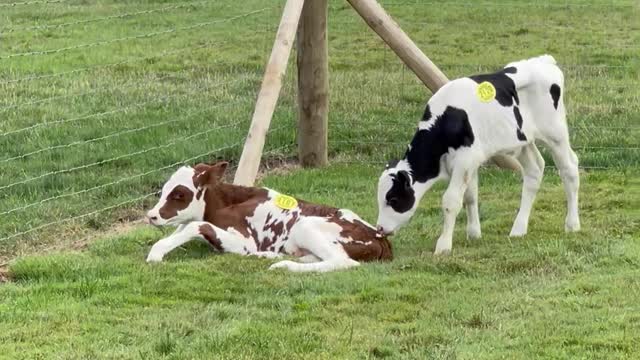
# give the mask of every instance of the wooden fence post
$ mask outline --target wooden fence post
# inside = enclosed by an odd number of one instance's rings
[[[245,143],[234,180],[234,184],[249,186],[253,185],[258,172],[266,135],[274,112],[282,85],[282,80],[284,76],[304,3],[304,0],[287,0],[276,37],[270,58],[268,62],[260,91],[256,103],[251,125]]]
[[[436,92],[439,88],[448,82],[447,78],[440,70],[415,44],[393,20],[376,0],[347,0],[351,5],[366,22],[371,29],[377,33],[398,56],[418,77],[432,92]]]
[[[297,36],[298,96],[298,146],[299,160],[302,166],[309,167],[316,167],[328,165],[328,124],[329,90],[328,46],[327,29],[328,0],[309,0],[304,6]]]

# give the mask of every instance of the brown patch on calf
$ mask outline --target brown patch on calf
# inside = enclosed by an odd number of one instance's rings
[[[167,197],[165,204],[161,207],[159,211],[159,215],[164,219],[170,219],[177,216],[178,212],[187,208],[193,199],[194,195],[192,191],[186,187],[182,185],[178,185],[171,191]]]
[[[217,236],[215,229],[210,224],[204,224],[199,227],[199,232],[216,250],[220,252],[224,252],[224,249],[220,240]]]
[[[268,214],[262,230],[271,230],[274,235],[270,238],[259,239],[257,230],[247,223],[247,218],[252,217],[257,206],[269,200],[269,194],[267,190],[258,188],[238,186],[219,182],[210,182],[203,186],[207,189],[203,196],[205,200],[205,211],[203,220],[223,229],[233,228],[245,237],[253,239],[259,251],[275,250],[274,245],[277,239],[290,232],[292,228],[301,218],[314,216],[324,218],[339,225],[342,229],[340,243],[351,258],[357,261],[373,261],[382,260],[387,261],[393,258],[391,244],[387,238],[378,234],[374,229],[359,221],[350,222],[340,218],[340,209],[333,207],[313,204],[297,198],[300,211],[289,211],[287,221],[274,220],[272,215]],[[204,228],[203,236],[211,243],[207,236],[210,236],[221,247],[212,227]],[[294,255],[301,256],[309,254],[305,249],[298,249]],[[209,233],[209,228],[213,233]]]
[[[357,261],[374,261],[376,260],[389,261],[393,259],[393,255],[391,243],[385,236],[380,234],[376,231],[360,221],[356,220],[353,223],[339,218],[333,218],[328,221],[336,223],[343,229],[340,234],[341,239],[350,239],[350,241],[342,240],[341,243],[349,257]]]
[[[332,217],[338,215],[339,209],[332,207],[321,205],[311,204],[307,202],[302,200],[298,200],[299,206],[301,210],[301,214],[304,216]]]

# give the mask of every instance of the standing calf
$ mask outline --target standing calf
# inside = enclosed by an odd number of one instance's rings
[[[522,168],[523,186],[520,208],[509,236],[522,236],[526,234],[531,209],[542,179],[545,163],[535,144],[537,138],[548,145],[564,185],[568,209],[565,224],[565,231],[579,231],[578,200],[579,177],[577,157],[570,147],[563,96],[564,78],[553,57],[546,55],[509,64],[497,73],[462,78],[449,82],[434,94],[429,101],[417,131],[402,160],[389,163],[379,179],[378,188],[378,229],[388,235],[410,220],[422,196],[439,180],[450,180],[442,199],[444,221],[443,230],[436,244],[435,254],[451,252],[455,220],[464,203],[467,210],[467,236],[478,239],[481,235],[478,211],[478,189],[477,170],[484,162],[495,156],[515,156]]]
[[[284,195],[269,189],[238,186],[224,183],[221,179],[227,167],[227,161],[212,165],[199,164],[195,168],[183,167],[176,171],[163,187],[160,201],[147,215],[147,222],[155,226],[178,225],[176,232],[154,244],[147,258],[147,262],[159,262],[170,251],[193,239],[203,240],[219,251],[273,258],[280,257],[282,253],[299,257],[301,262],[283,261],[273,264],[270,268],[286,268],[292,271],[315,271],[322,272],[358,266],[360,261],[392,260],[391,244],[386,237],[376,232],[375,228],[348,210],[316,205]]]

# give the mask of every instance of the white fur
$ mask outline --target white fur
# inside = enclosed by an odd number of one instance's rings
[[[474,135],[474,143],[469,147],[452,148],[441,158],[440,175],[423,183],[417,182],[413,184],[416,200],[413,208],[408,212],[399,214],[386,204],[385,196],[391,187],[390,175],[402,170],[411,171],[409,162],[401,160],[396,167],[384,171],[379,180],[378,195],[379,210],[378,227],[388,232],[395,231],[412,217],[422,196],[439,180],[449,180],[449,184],[442,198],[444,221],[443,229],[436,245],[435,254],[443,254],[451,251],[453,232],[457,215],[464,203],[468,214],[467,237],[478,238],[481,234],[477,203],[477,171],[482,164],[495,155],[515,156],[522,167],[523,183],[521,206],[511,231],[511,236],[522,236],[526,234],[532,206],[542,179],[545,164],[535,144],[537,139],[546,144],[550,150],[563,182],[567,199],[568,209],[565,224],[566,231],[576,231],[580,229],[578,210],[578,190],[579,186],[578,159],[570,146],[564,99],[565,90],[563,74],[550,55],[539,57],[507,64],[517,68],[517,74],[506,74],[515,81],[520,101],[518,107],[523,119],[522,131],[527,138],[526,142],[518,140],[516,135],[517,125],[514,121],[513,107],[504,107],[495,100],[485,104],[476,97],[477,82],[469,78],[462,78],[446,83],[429,101],[430,111],[434,115],[430,121],[420,123],[420,129],[428,129],[434,125],[434,119],[449,106],[465,110]],[[556,110],[553,105],[549,90],[552,84],[558,84],[562,91]]]
[[[147,213],[147,219],[153,219],[153,224],[159,226],[183,224],[192,221],[201,221],[204,213],[205,203],[203,195],[200,199],[196,199],[197,190],[193,182],[193,178],[195,171],[193,168],[184,166],[178,169],[163,186],[159,202]],[[167,201],[167,197],[175,187],[181,185],[193,192],[194,196],[192,201],[187,208],[178,212],[177,216],[170,219],[163,219],[160,215],[159,211]]]
[[[297,208],[286,211],[275,205],[274,199],[279,193],[268,188],[269,192],[268,200],[256,207],[252,216],[246,218],[247,223],[251,225],[259,239],[267,238],[276,240],[272,245],[275,251],[259,251],[253,238],[244,236],[234,228],[222,229],[201,220],[204,214],[204,200],[199,201],[194,197],[192,204],[178,214],[179,220],[171,219],[159,223],[155,221],[155,225],[168,225],[183,222],[173,234],[155,243],[147,256],[147,262],[160,262],[169,252],[193,239],[207,241],[200,233],[200,228],[203,224],[212,226],[225,252],[273,259],[281,256],[280,249],[290,255],[305,254],[299,257],[299,262],[286,260],[273,264],[270,269],[284,268],[296,272],[326,272],[358,266],[358,262],[349,258],[339,241],[351,241],[340,236],[342,229],[338,224],[330,222],[325,218],[312,216],[305,217],[300,214],[301,209]],[[198,193],[192,184],[193,169],[189,168],[180,168],[169,180],[163,188],[161,200],[148,214],[148,216],[158,216],[158,211],[166,201],[166,196],[175,186],[182,185]],[[282,222],[286,224],[294,214],[299,218],[288,232],[285,226],[281,235],[277,235],[263,225],[268,222]],[[358,220],[372,228],[374,227],[349,210],[340,210],[342,219],[352,222]]]

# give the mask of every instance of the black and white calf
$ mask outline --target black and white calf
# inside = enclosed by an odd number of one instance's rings
[[[449,180],[449,185],[443,196],[442,205],[444,216],[443,230],[437,242],[435,254],[451,252],[455,220],[464,203],[467,210],[467,236],[478,239],[481,235],[478,212],[477,173],[479,166],[492,157],[502,155],[515,157],[522,167],[523,181],[521,205],[510,235],[521,236],[526,235],[531,208],[542,179],[545,163],[535,144],[535,140],[542,140],[549,148],[564,184],[568,206],[565,227],[566,231],[579,231],[578,200],[579,177],[577,157],[570,146],[563,95],[564,77],[552,56],[545,55],[539,57],[512,63],[496,73],[462,78],[451,81],[434,94],[429,101],[417,131],[402,160],[389,163],[379,179],[378,190],[379,215],[377,224],[380,231],[391,234],[411,218],[424,194],[439,180]]]

